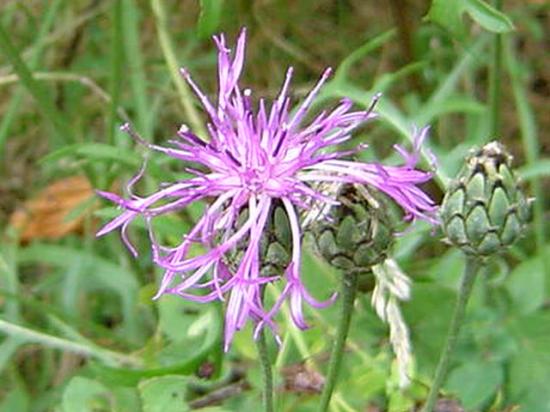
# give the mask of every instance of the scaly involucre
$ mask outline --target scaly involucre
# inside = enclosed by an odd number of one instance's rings
[[[391,197],[405,212],[408,219],[419,218],[434,222],[435,203],[417,186],[431,178],[430,173],[415,169],[421,144],[427,134],[427,128],[420,130],[415,139],[414,152],[410,154],[400,147],[395,147],[405,159],[403,166],[386,166],[349,160],[350,155],[365,148],[361,146],[352,151],[337,151],[337,147],[351,138],[352,131],[375,117],[372,108],[364,111],[352,111],[352,102],[345,98],[332,110],[322,112],[306,125],[302,123],[320,89],[332,71],[328,69],[301,103],[292,111],[288,90],[293,70],[289,68],[278,97],[269,105],[262,99],[253,107],[250,89],[239,89],[238,81],[242,71],[245,51],[246,33],[244,28],[239,36],[234,54],[228,49],[223,35],[214,38],[218,51],[218,74],[219,90],[216,102],[211,102],[192,80],[186,70],[181,70],[182,75],[196,94],[209,118],[209,142],[204,141],[183,125],[177,133],[179,139],[168,148],[141,142],[153,149],[198,167],[188,170],[193,177],[167,185],[147,198],[131,194],[129,200],[104,191],[99,194],[120,206],[124,211],[100,230],[98,237],[121,227],[122,239],[133,254],[138,254],[127,238],[127,227],[137,216],[143,216],[148,224],[154,262],[165,271],[156,299],[164,294],[174,294],[196,302],[226,301],[225,344],[226,351],[235,333],[250,319],[256,324],[255,333],[265,326],[277,331],[273,318],[284,301],[288,301],[293,320],[300,329],[308,327],[303,312],[303,300],[315,307],[323,307],[335,299],[334,293],[326,302],[318,301],[308,293],[301,279],[301,241],[300,212],[311,208],[317,202],[337,203],[333,198],[316,190],[318,183],[338,182],[369,185]],[[292,238],[291,262],[281,276],[261,277],[260,240],[268,222],[271,209],[275,203],[281,206],[288,216]],[[151,221],[154,217],[179,210],[207,198],[203,215],[176,248],[160,245],[152,230]],[[266,309],[261,296],[264,285],[282,279],[284,287],[272,307]],[[232,265],[228,265],[228,255],[234,256],[236,247],[243,248],[239,261]],[[200,244],[206,251],[201,255],[189,257],[192,244]],[[136,137],[127,123],[123,129]],[[247,220],[237,219],[245,209]]]

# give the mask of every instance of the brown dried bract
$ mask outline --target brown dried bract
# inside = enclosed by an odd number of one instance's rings
[[[11,215],[9,223],[18,231],[21,242],[26,242],[36,239],[58,239],[70,233],[78,232],[82,227],[86,215],[90,212],[92,205],[83,213],[78,212],[74,209],[82,207],[84,203],[93,197],[94,193],[91,184],[85,176],[72,176],[57,181],[51,184],[27,201]]]

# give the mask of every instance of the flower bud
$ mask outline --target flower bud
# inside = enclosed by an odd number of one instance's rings
[[[306,219],[313,221],[308,226],[316,251],[332,266],[345,271],[355,270],[368,273],[371,267],[382,262],[386,259],[394,238],[394,222],[398,220],[392,213],[393,209],[387,199],[373,189],[358,185],[341,184],[332,186],[330,190],[336,193],[336,199],[339,205],[325,205],[313,219],[310,214]]]
[[[262,233],[259,244],[259,249],[261,265],[260,272],[262,277],[281,276],[288,266],[291,260],[292,237],[289,220],[283,206],[276,202],[271,207],[266,225]],[[234,252],[226,255],[225,262],[231,270],[235,271],[247,248],[247,243],[244,241],[239,243]],[[248,220],[249,214],[248,208],[244,207],[240,212],[236,222],[234,230],[231,234],[239,228]]]
[[[288,266],[291,260],[292,240],[290,225],[287,214],[281,205],[275,205],[272,209],[268,223],[262,235],[260,243],[260,251],[262,266],[261,272],[263,276],[281,276]]]
[[[465,160],[465,164],[457,177],[449,186],[444,198],[440,211],[443,229],[449,243],[459,247],[468,254],[486,256],[493,254],[512,244],[522,233],[525,225],[530,217],[530,200],[526,199],[519,186],[518,180],[511,169],[512,157],[503,145],[495,141],[479,149],[474,149]]]

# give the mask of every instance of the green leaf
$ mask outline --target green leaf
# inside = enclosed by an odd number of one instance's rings
[[[62,412],[106,412],[110,410],[109,405],[110,394],[108,388],[102,384],[92,379],[77,376],[71,379],[64,392],[62,398]]]
[[[158,351],[155,353],[160,359],[156,359],[155,366],[159,364],[168,366],[155,367],[144,369],[117,368],[106,366],[94,362],[90,366],[93,373],[106,383],[124,386],[135,386],[142,378],[149,378],[174,375],[190,375],[196,372],[197,368],[221,345],[220,339],[221,319],[217,319],[215,315],[216,310],[212,308],[198,318],[194,323],[190,325],[190,329],[187,334],[196,338],[193,340],[187,339],[184,341],[179,341],[163,351]],[[176,360],[167,358],[171,357],[169,351],[175,347],[179,350]],[[199,340],[196,336],[204,332],[203,344],[197,344]],[[183,329],[182,324],[174,326]],[[204,323],[205,318],[210,320]],[[182,354],[182,350],[187,353]],[[167,364],[167,360],[172,361]],[[187,350],[191,347],[192,351]]]
[[[487,402],[497,391],[503,380],[503,370],[501,364],[494,362],[485,362],[477,360],[461,365],[452,371],[449,376],[446,387],[450,391],[458,394],[462,404],[467,411],[475,410]]]
[[[506,33],[514,30],[514,25],[508,16],[494,8],[482,0],[433,0],[431,7],[428,13],[428,17],[431,21],[447,30],[453,37],[460,40],[464,40],[467,32],[465,23],[462,16],[465,11],[475,22],[488,31],[496,33]]]
[[[412,301],[402,307],[407,325],[410,325],[412,341],[419,367],[431,373],[431,368],[435,367],[437,360],[434,354],[440,353],[447,331],[454,303],[456,298],[454,291],[435,284],[428,284],[414,283],[412,290]]]
[[[197,304],[174,295],[167,295],[158,301],[159,322],[158,325],[159,330],[165,334],[172,341],[182,341],[189,337],[189,329],[193,322],[197,319],[197,315],[201,313],[205,309],[204,305]]]
[[[113,387],[112,390],[114,398],[115,398],[116,408],[113,408],[113,412],[141,412],[141,402],[137,388],[131,387],[132,388],[122,387]]]
[[[66,146],[47,155],[40,160],[40,163],[56,161],[66,157],[78,156],[89,160],[114,162],[119,163],[123,163],[129,166],[138,167],[142,161],[138,152],[103,143],[92,143],[80,144]]]
[[[207,38],[214,34],[218,29],[221,19],[224,4],[224,0],[200,0],[200,9],[201,9],[197,26],[197,33],[200,38]]]
[[[525,261],[515,267],[506,281],[506,288],[510,296],[515,309],[519,314],[524,315],[532,313],[540,307],[544,303],[545,297],[545,277],[542,257],[536,257]]]
[[[505,33],[515,30],[514,25],[508,16],[494,8],[482,0],[466,0],[465,9],[472,19],[488,31],[496,33]]]
[[[457,39],[463,39],[466,34],[466,28],[462,16],[464,9],[464,0],[433,0],[430,9],[428,13],[428,17],[431,21],[447,30]]]
[[[3,395],[3,399],[0,405],[0,412],[10,412],[14,411],[21,412],[26,412],[29,408],[30,399],[28,394],[20,384],[16,388]]]
[[[544,159],[540,160],[537,160],[530,164],[522,167],[517,170],[521,178],[526,179],[533,179],[544,176],[550,176],[550,159]]]
[[[52,264],[61,267],[70,268],[74,262],[86,262],[92,270],[92,275],[104,286],[118,293],[124,297],[137,296],[138,289],[138,285],[137,281],[132,273],[113,262],[92,253],[68,247],[35,243],[28,247],[21,249],[18,256],[19,263],[29,263],[34,262],[42,264]]]
[[[106,288],[118,294],[121,300],[126,332],[136,340],[142,332],[137,329],[140,323],[136,306],[139,288],[138,283],[132,272],[110,261],[95,254],[77,249],[68,247],[36,243],[21,250],[18,256],[18,263],[30,263],[49,264],[69,270],[78,265],[83,265],[84,269],[90,276],[90,281],[87,285],[91,288]]]
[[[547,387],[550,380],[550,353],[548,349],[550,345],[550,311],[543,312],[515,319],[510,326],[520,346],[516,355],[511,360],[509,372],[509,404],[519,404],[522,411],[547,411],[550,407],[550,392]]]
[[[482,114],[486,110],[486,106],[480,102],[468,96],[458,95],[450,95],[436,104],[437,105],[426,105],[430,111],[422,114],[423,117],[430,120],[438,118],[445,114],[452,113]]]
[[[186,393],[186,388],[188,381],[187,377],[179,376],[166,376],[162,377],[154,378],[139,383],[139,390],[143,405],[143,412],[185,412],[191,410],[185,401]]]

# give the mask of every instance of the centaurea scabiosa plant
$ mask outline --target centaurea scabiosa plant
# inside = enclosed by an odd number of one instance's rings
[[[120,206],[122,213],[98,231],[99,236],[120,228],[124,242],[133,254],[137,253],[127,235],[128,226],[137,216],[142,216],[148,224],[154,263],[165,271],[155,299],[165,294],[173,294],[197,302],[225,301],[224,343],[227,351],[236,331],[244,327],[249,319],[255,324],[255,337],[265,325],[276,332],[274,317],[283,303],[288,302],[293,322],[301,329],[308,327],[303,310],[304,301],[316,308],[325,306],[335,299],[335,293],[325,301],[319,301],[309,294],[300,275],[302,232],[300,222],[301,212],[310,209],[315,202],[338,203],[336,199],[315,189],[316,184],[331,182],[369,186],[386,194],[405,211],[407,218],[434,221],[434,203],[418,186],[431,178],[431,173],[416,169],[419,146],[426,134],[426,129],[420,130],[412,155],[397,147],[405,162],[400,166],[387,166],[350,160],[351,156],[367,146],[359,146],[355,150],[341,151],[337,146],[351,139],[353,131],[376,117],[372,109],[378,95],[367,110],[353,110],[351,100],[344,99],[332,109],[321,111],[312,120],[306,121],[315,98],[331,73],[331,69],[325,70],[317,83],[301,103],[292,110],[289,87],[293,71],[289,68],[279,94],[271,104],[260,98],[254,106],[252,92],[238,86],[245,55],[246,32],[243,28],[238,38],[234,54],[228,49],[224,35],[214,37],[218,52],[218,92],[216,101],[211,101],[195,83],[185,69],[181,69],[181,74],[195,93],[209,119],[207,127],[210,136],[197,136],[184,125],[177,132],[178,139],[169,148],[147,143],[126,125],[122,128],[150,148],[182,161],[182,167],[192,175],[189,179],[176,181],[147,196],[132,194],[127,199],[112,193],[98,192],[102,196]],[[272,210],[276,205],[284,210],[289,223],[291,238],[289,262],[281,273],[273,276],[262,276],[260,244]],[[174,212],[198,201],[206,201],[203,215],[177,246],[171,247],[161,245],[151,223],[156,216]],[[275,281],[282,282],[282,291],[271,307],[266,307],[261,296],[264,286]],[[193,244],[203,246],[203,254],[189,256]],[[241,248],[238,261],[228,264],[236,248]],[[239,219],[245,210],[247,219]]]

